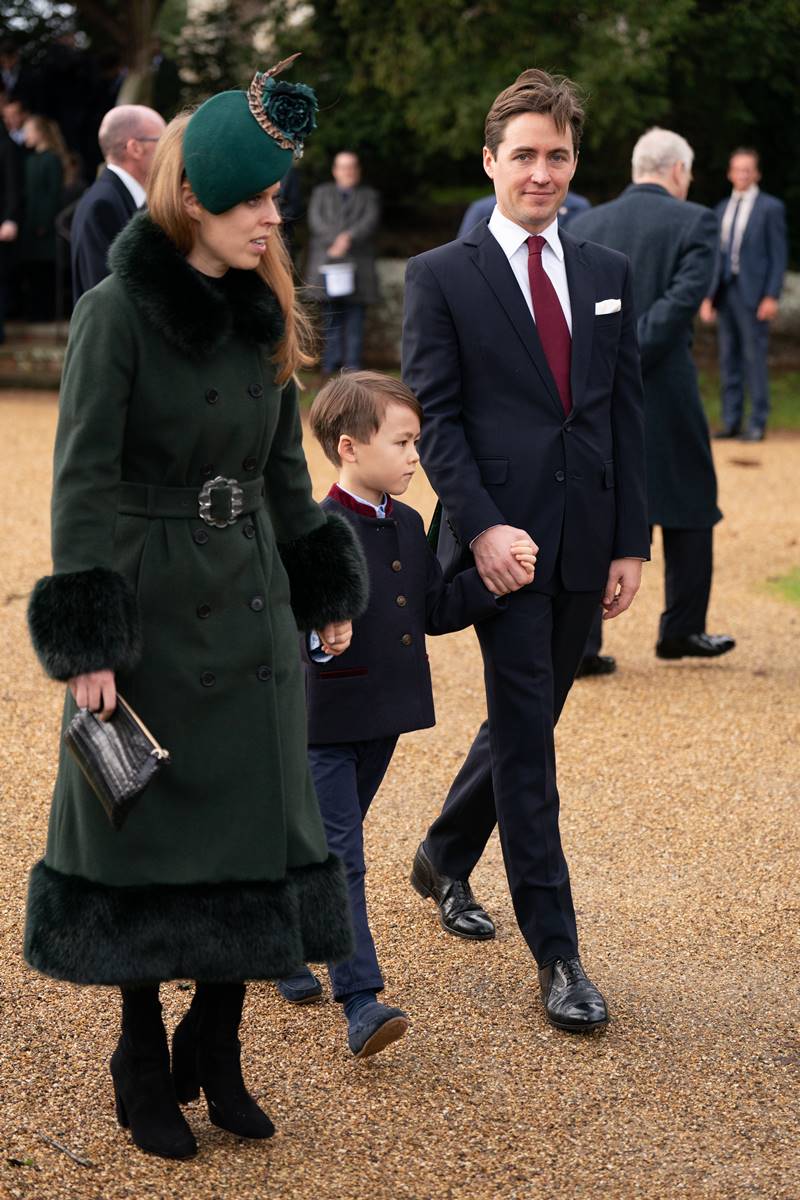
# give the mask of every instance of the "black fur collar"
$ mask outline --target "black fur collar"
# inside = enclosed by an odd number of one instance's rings
[[[207,356],[219,349],[234,331],[250,343],[274,345],[284,331],[282,313],[274,295],[255,272],[231,269],[221,281],[211,281],[193,269],[161,228],[145,212],[134,216],[111,246],[109,264],[145,318],[176,348],[186,354]]]

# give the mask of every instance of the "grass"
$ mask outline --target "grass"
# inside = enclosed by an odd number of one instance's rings
[[[800,567],[796,567],[784,576],[769,578],[768,585],[770,591],[785,600],[796,605],[800,606]]]
[[[773,371],[770,378],[771,410],[769,421],[769,430],[800,430],[800,371],[784,371],[779,373]],[[719,384],[719,373],[715,370],[700,370],[700,385],[704,406],[712,429],[719,427],[721,423]]]

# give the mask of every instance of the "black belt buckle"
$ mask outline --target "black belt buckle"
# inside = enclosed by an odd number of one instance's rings
[[[222,528],[235,524],[242,512],[244,500],[242,488],[236,479],[227,479],[218,475],[204,484],[198,495],[198,509],[200,518],[207,524],[217,528]]]

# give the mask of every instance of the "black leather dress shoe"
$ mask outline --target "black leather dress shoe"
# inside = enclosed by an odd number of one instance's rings
[[[733,439],[739,437],[740,431],[739,426],[728,426],[718,430],[712,435],[714,439],[720,440],[727,439]]]
[[[472,940],[488,940],[495,937],[495,927],[487,912],[477,903],[468,882],[452,879],[438,872],[420,844],[414,859],[410,881],[415,890],[424,898],[432,898],[439,908],[440,922],[445,930],[461,937]]]
[[[656,656],[662,659],[679,659],[685,657],[695,657],[708,658],[721,656],[734,648],[736,644],[735,639],[727,635],[712,635],[703,633],[681,637],[665,638],[658,642],[656,648]]]
[[[613,656],[599,654],[595,655],[585,655],[578,667],[575,678],[608,675],[617,671],[617,662]]]
[[[589,1032],[607,1025],[609,1018],[606,1003],[601,993],[585,974],[579,958],[558,959],[539,970],[538,974],[543,1003],[548,1020],[559,1029],[571,1032]]]
[[[765,432],[763,429],[756,427],[750,427],[740,435],[740,440],[744,442],[759,442],[764,440]]]

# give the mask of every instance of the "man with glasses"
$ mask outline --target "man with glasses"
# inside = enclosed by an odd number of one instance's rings
[[[139,105],[122,105],[112,109],[102,118],[98,139],[106,164],[95,183],[90,186],[78,202],[71,227],[71,258],[74,301],[108,275],[107,255],[110,244],[136,211],[144,205],[146,196],[145,188],[157,143],[165,127],[164,119],[155,110]]]

